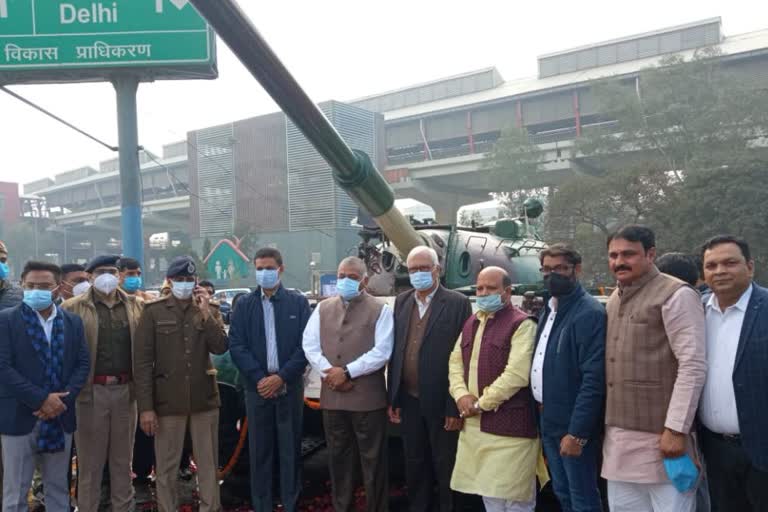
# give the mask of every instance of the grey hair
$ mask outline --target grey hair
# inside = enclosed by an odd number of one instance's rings
[[[433,248],[426,246],[418,246],[411,250],[407,257],[406,264],[413,256],[428,253],[434,266],[439,266],[439,258],[437,252]]]
[[[367,268],[365,262],[361,259],[357,257],[351,256],[343,259],[339,264],[338,268],[341,268],[343,266],[349,266],[354,267],[360,272],[361,278],[367,277]]]

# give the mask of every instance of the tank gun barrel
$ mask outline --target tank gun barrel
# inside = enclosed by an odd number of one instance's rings
[[[401,253],[407,254],[411,249],[426,243],[394,205],[394,193],[365,153],[351,149],[333,126],[300,86],[242,10],[235,0],[192,0],[190,1],[291,120],[329,164],[333,170],[334,179],[357,203],[368,211]]]

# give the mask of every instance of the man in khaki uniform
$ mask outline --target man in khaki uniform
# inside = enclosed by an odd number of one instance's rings
[[[209,353],[222,354],[228,350],[227,335],[218,309],[209,304],[209,294],[197,285],[196,265],[190,257],[180,257],[172,261],[166,274],[171,283],[171,294],[145,305],[136,340],[135,371],[141,428],[148,436],[155,436],[157,499],[160,512],[176,512],[178,504],[177,487],[177,473],[182,453],[187,422],[190,428],[194,456],[198,469],[200,512],[217,512],[221,508],[216,474],[218,463],[218,423],[220,402],[215,370]]]
[[[63,302],[62,308],[77,315],[82,319],[89,348],[91,366],[88,381],[77,399],[75,444],[78,457],[78,509],[84,512],[98,512],[104,464],[109,463],[111,502],[114,512],[131,510],[134,494],[131,478],[131,462],[137,413],[133,383],[133,342],[141,312],[142,304],[118,288],[118,255],[103,255],[93,259],[85,270],[90,273],[93,285],[87,292]]]

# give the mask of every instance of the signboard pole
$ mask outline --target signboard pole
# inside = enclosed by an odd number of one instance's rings
[[[140,170],[138,151],[137,100],[136,100],[139,81],[138,77],[130,75],[116,77],[113,81],[117,98],[118,139],[119,143],[119,162],[121,193],[121,219],[123,255],[137,259],[144,269],[144,248],[142,222],[142,210]]]

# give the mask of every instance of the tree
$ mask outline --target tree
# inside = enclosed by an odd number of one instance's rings
[[[764,206],[768,200],[768,177],[766,151],[766,128],[768,124],[768,89],[750,77],[723,66],[716,51],[707,50],[697,54],[688,62],[677,56],[665,58],[659,66],[640,71],[639,91],[631,84],[615,81],[599,84],[594,90],[599,110],[606,119],[616,119],[613,125],[601,130],[585,130],[577,145],[578,163],[588,174],[575,176],[558,186],[552,198],[550,214],[554,223],[571,219],[576,225],[573,242],[586,254],[605,254],[605,235],[621,224],[640,222],[655,229],[660,253],[669,250],[695,252],[701,242],[713,235],[726,232],[744,235],[754,248],[755,258],[764,263],[768,255]],[[605,265],[598,259],[592,262],[593,276],[604,273]],[[761,278],[767,277],[763,265],[758,265]]]
[[[484,223],[484,220],[481,213],[477,210],[464,209],[460,214],[458,224],[461,226],[465,226],[469,227],[473,225],[480,225]]]

